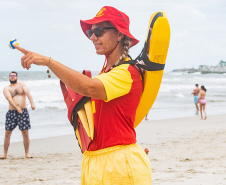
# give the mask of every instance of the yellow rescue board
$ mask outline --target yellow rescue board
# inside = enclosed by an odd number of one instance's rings
[[[151,17],[149,22],[148,31],[147,35],[146,40],[148,46],[146,51],[150,61],[155,64],[165,64],[166,59],[170,40],[170,28],[166,13],[164,12],[155,12]],[[152,71],[145,71],[144,74],[144,87],[142,95],[136,113],[135,121],[134,125],[135,129],[144,118],[151,108],[157,96],[161,83],[163,75],[163,68],[162,70]]]

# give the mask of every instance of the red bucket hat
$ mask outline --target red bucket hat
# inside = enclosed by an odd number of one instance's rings
[[[129,30],[129,17],[124,13],[120,11],[113,7],[109,6],[104,6],[96,15],[93,19],[85,20],[80,20],[80,23],[83,31],[88,38],[86,31],[91,29],[92,25],[95,24],[107,21],[111,23],[119,32],[127,36],[131,39],[132,42],[131,47],[135,45],[140,41],[133,37]]]

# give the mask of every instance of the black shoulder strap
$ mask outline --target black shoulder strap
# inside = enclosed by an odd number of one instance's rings
[[[135,60],[129,60],[131,61],[126,61],[121,64],[129,64],[135,66],[140,73],[143,81],[143,73],[139,66],[137,66],[137,61]],[[131,58],[130,55],[129,57]]]
[[[141,53],[135,60],[136,62],[137,60],[136,66],[137,66],[145,70],[150,71],[159,71],[164,69],[165,65],[166,64],[161,64],[150,61],[148,56],[145,50],[145,53],[144,50],[145,49],[144,47]],[[143,60],[143,64],[141,63]]]

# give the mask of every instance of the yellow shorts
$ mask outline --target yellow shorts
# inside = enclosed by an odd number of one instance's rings
[[[120,145],[107,148],[95,151],[86,151],[83,155],[82,165],[81,184],[84,185],[152,185],[151,170],[151,166],[150,161],[148,157],[144,151],[139,145],[135,144],[129,145]]]

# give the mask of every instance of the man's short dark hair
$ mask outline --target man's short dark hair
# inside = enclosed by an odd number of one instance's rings
[[[17,76],[18,76],[17,72],[13,71],[11,72],[10,72],[9,76],[11,73],[15,73],[16,75]]]
[[[197,84],[195,84],[195,86],[200,86]]]

